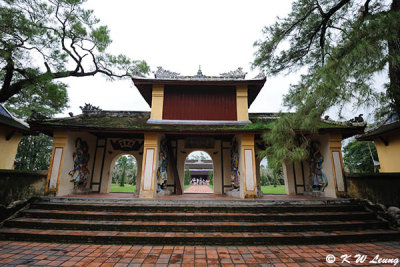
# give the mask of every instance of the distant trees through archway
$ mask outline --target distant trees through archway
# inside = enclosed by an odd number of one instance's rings
[[[111,188],[110,192],[118,193],[123,192],[127,192],[132,193],[136,190],[137,172],[137,162],[134,156],[126,154],[119,157],[115,162],[112,172],[112,179]]]
[[[213,188],[214,182],[213,163],[212,159],[208,153],[201,151],[194,151],[188,155],[185,161],[184,191],[184,193],[212,193],[214,192]]]
[[[260,166],[260,176],[261,188],[264,194],[286,194],[285,184],[283,175],[283,171],[281,167],[281,169],[277,171],[272,169],[268,164],[268,160],[265,156],[261,161]]]

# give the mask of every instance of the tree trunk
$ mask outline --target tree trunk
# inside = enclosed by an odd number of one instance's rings
[[[389,73],[390,85],[387,92],[389,97],[392,101],[393,108],[395,112],[400,115],[400,63],[397,59],[393,60],[395,58],[400,56],[400,29],[396,29],[397,33],[396,38],[388,42],[389,51],[389,55],[391,59],[389,62]],[[400,0],[393,0],[391,6],[391,11],[396,12],[400,12]]]

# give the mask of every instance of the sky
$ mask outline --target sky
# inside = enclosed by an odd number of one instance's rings
[[[116,54],[122,53],[134,59],[145,60],[150,66],[152,71],[156,70],[157,66],[186,75],[195,75],[200,65],[204,75],[216,75],[242,67],[247,74],[246,78],[252,78],[258,74],[258,70],[250,70],[256,49],[252,44],[263,37],[262,30],[265,25],[270,25],[275,22],[277,16],[283,17],[288,14],[291,8],[291,0],[270,1],[260,0],[239,1],[235,0],[202,1],[164,0],[148,0],[144,1],[130,0],[90,0],[85,4],[86,8],[92,9],[101,22],[109,27],[113,42],[109,48],[109,52]],[[134,86],[131,80],[119,80],[110,82],[101,76],[97,75],[93,77],[63,79],[69,86],[70,107],[61,116],[65,116],[71,111],[75,114],[81,114],[79,107],[86,102],[107,110],[151,110]],[[290,83],[294,83],[298,80],[299,74],[289,74],[291,75],[269,78],[259,95],[250,108],[250,112],[276,112],[281,110],[282,97],[288,90]]]

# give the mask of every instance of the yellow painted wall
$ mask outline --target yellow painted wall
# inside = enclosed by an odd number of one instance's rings
[[[246,85],[241,85],[236,87],[236,93],[237,113],[237,120],[240,121],[247,121],[249,120],[248,109],[248,89]]]
[[[321,145],[320,152],[323,156],[324,160],[322,164],[322,170],[327,177],[328,182],[328,186],[325,188],[324,193],[325,196],[335,198],[337,197],[336,186],[336,182],[333,163],[332,158],[332,149],[340,149],[340,145],[341,137],[337,136],[331,136],[327,134],[317,135],[311,139],[315,141],[319,141]],[[282,163],[286,190],[286,194],[291,195],[295,195],[295,188],[294,177],[296,176],[297,184],[303,184],[302,177],[301,162],[296,162],[293,170],[293,163],[289,162]],[[305,159],[303,162],[304,180],[306,187],[306,191],[310,191],[313,183],[313,177],[310,177],[310,169],[309,165]],[[303,192],[303,188],[299,187],[297,189],[300,194]]]
[[[144,198],[154,198],[156,195],[156,188],[157,184],[156,173],[158,165],[161,135],[154,133],[149,133],[144,135],[143,155],[142,166],[141,179],[139,197]],[[152,172],[150,179],[151,186],[150,190],[145,190],[145,186],[146,182],[145,180],[146,172],[146,166],[150,163],[146,161],[147,154],[149,150],[153,150],[153,161],[151,166]]]
[[[53,148],[52,152],[50,165],[48,174],[47,179],[46,191],[56,193],[54,194],[59,194],[60,176],[62,176],[62,173],[63,163],[66,151],[67,139],[68,133],[65,131],[55,131],[53,134]],[[61,148],[63,149],[58,173],[57,174],[57,185],[55,189],[49,189],[49,185],[51,177],[54,161],[55,152],[56,148]]]
[[[396,132],[383,136],[383,139],[389,143],[386,147],[382,140],[378,139],[375,139],[374,142],[377,149],[380,165],[380,172],[400,172],[400,131],[396,131]]]
[[[14,164],[15,158],[20,140],[21,140],[22,134],[19,132],[15,132],[15,133],[10,140],[6,140],[6,137],[13,129],[7,126],[0,125],[0,149],[1,153],[0,160],[0,169],[12,169],[14,168]]]
[[[151,119],[162,120],[163,111],[164,91],[164,86],[162,85],[153,85],[152,94],[152,98],[151,115]]]
[[[257,191],[257,185],[255,161],[254,134],[244,134],[237,137],[238,141],[239,149],[239,162],[240,184],[240,198],[258,198]],[[252,167],[253,177],[246,177],[246,172],[245,151],[248,150],[252,150],[252,156],[251,161]],[[253,189],[247,187],[247,183],[251,178],[254,186]]]
[[[343,161],[341,148],[342,136],[341,134],[336,134],[332,133],[329,137],[329,142],[330,158],[332,166],[332,174],[334,178],[335,188],[336,192],[336,196],[341,197],[345,195],[345,184],[343,170]],[[337,166],[335,166],[334,159],[334,152],[338,152],[340,158],[340,162],[337,163]],[[338,176],[336,176],[336,171],[338,174]]]

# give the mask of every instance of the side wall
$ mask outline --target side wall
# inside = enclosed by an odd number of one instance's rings
[[[71,181],[71,177],[69,174],[70,171],[74,169],[73,153],[76,151],[75,146],[75,142],[77,138],[80,138],[88,144],[90,158],[87,166],[90,172],[87,183],[87,187],[91,186],[90,185],[90,180],[94,155],[95,147],[95,143],[96,137],[91,134],[83,132],[67,132],[67,142],[65,146],[62,168],[60,173],[58,190],[57,192],[57,196],[68,195],[72,193],[74,185]]]
[[[341,136],[334,134],[321,134],[313,137],[312,140],[320,142],[320,152],[323,157],[322,170],[326,176],[328,181],[328,185],[324,191],[324,196],[335,198],[344,195],[345,190],[345,186],[343,178],[343,166],[341,154]],[[300,162],[296,162],[295,164],[287,162],[283,163],[283,168],[286,191],[287,194],[292,195],[296,194],[295,178],[297,185],[303,185],[303,171],[304,175],[305,191],[303,186],[298,186],[297,189],[297,194],[301,194],[305,192],[311,192],[312,190],[313,178],[310,174],[310,166],[307,161],[303,161],[303,170]]]
[[[367,199],[374,203],[378,203],[386,205],[387,207],[391,206],[395,206],[400,207],[400,173],[381,173],[379,174],[346,174],[346,179],[348,191],[348,195],[353,198]]]
[[[400,172],[400,130],[389,135],[383,137],[384,141],[388,143],[387,147],[381,139],[375,139],[374,142],[377,149],[379,159],[380,163],[380,173],[396,172]]]
[[[114,150],[111,144],[111,140],[114,141],[119,138],[98,139],[98,145],[100,146],[97,150],[97,154],[95,158],[96,144],[96,136],[89,133],[81,132],[65,132],[55,134],[54,142],[55,146],[63,147],[63,153],[57,186],[56,195],[60,196],[72,194],[74,185],[71,181],[72,177],[68,173],[74,169],[73,153],[76,151],[75,144],[76,139],[80,138],[88,144],[89,152],[89,160],[87,166],[90,173],[89,174],[86,187],[89,191],[92,177],[94,183],[95,183],[91,189],[93,191],[97,191],[98,187],[97,183],[101,181],[100,193],[109,193],[110,191],[112,178],[112,169],[117,159],[121,156],[127,154],[134,156],[138,164],[137,175],[137,189],[140,189],[140,179],[141,175],[143,147],[141,147],[139,151],[131,151],[127,152],[118,150]],[[101,172],[103,156],[104,154],[104,164],[101,178]],[[65,135],[66,141],[63,141]],[[54,150],[53,153],[52,158],[54,158]],[[53,160],[51,164],[53,166],[54,165]]]
[[[0,146],[1,150],[0,165],[0,169],[12,169],[14,168],[14,164],[15,158],[20,140],[21,140],[22,134],[19,132],[15,132],[9,140],[7,140],[7,137],[13,129],[9,127],[1,125],[0,128]]]
[[[0,170],[0,222],[7,218],[19,210],[26,205],[27,201],[33,197],[41,196],[45,194],[46,178],[47,172],[27,172],[8,170]]]

